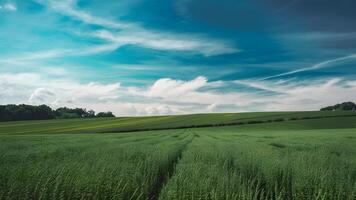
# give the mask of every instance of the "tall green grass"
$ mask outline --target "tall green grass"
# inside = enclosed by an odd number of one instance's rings
[[[49,121],[18,122],[18,127],[33,127],[32,132],[12,134],[11,130],[21,131],[21,128],[15,128],[17,123],[1,123],[3,130],[11,131],[0,135],[0,200],[15,199],[181,199],[321,199],[356,199],[356,117],[338,117],[284,121],[269,123],[260,123],[231,126],[123,133],[109,133],[71,134],[67,130],[75,128],[85,130],[85,125],[106,128],[113,123],[109,120],[94,120],[91,125],[86,121],[59,121],[49,125]],[[63,134],[59,134],[61,129],[56,123],[62,124]],[[201,119],[189,123],[202,122]]]
[[[48,137],[42,136],[8,137],[1,137],[0,144],[0,199],[156,199],[158,194],[157,189],[164,180],[167,173],[172,170],[173,163],[176,162],[186,144],[190,141],[190,135],[181,131],[175,133],[139,135],[132,136],[128,135],[116,135],[94,136],[86,135],[76,136],[60,135]]]
[[[160,199],[273,199],[356,199],[356,160],[354,156],[356,151],[355,129],[333,130],[289,131],[261,131],[253,132],[229,129],[225,130],[224,129],[207,129],[195,130],[198,136],[183,153],[182,160],[178,163],[175,174],[161,192]]]

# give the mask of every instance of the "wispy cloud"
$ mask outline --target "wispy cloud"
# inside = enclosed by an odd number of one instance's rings
[[[71,17],[84,23],[101,26],[102,30],[89,34],[92,36],[118,45],[117,47],[128,44],[132,45],[136,45],[159,50],[166,50],[187,51],[200,53],[206,56],[235,53],[240,51],[240,50],[227,44],[226,42],[195,34],[191,35],[170,33],[154,31],[144,28],[137,24],[124,22],[115,21],[94,16],[89,13],[76,8],[76,1],[72,0],[56,1],[51,0],[47,1],[39,1],[47,5],[55,11],[63,15]]]
[[[267,80],[262,81],[260,80],[255,80],[233,81],[237,84],[242,84],[248,87],[261,89],[266,91],[275,92],[275,94],[269,95],[262,95],[258,98],[254,100],[256,104],[263,103],[263,110],[309,110],[318,109],[323,106],[330,105],[345,101],[352,101],[356,100],[354,94],[356,91],[356,81],[348,80],[344,80],[341,78],[332,78],[328,79],[305,80],[297,82],[286,82]]]
[[[285,88],[275,87],[275,86],[280,84],[278,82],[273,84],[273,86],[269,83],[260,81],[250,80],[236,80],[231,82],[233,82],[233,83],[246,86],[252,88],[258,89],[271,92],[279,93],[283,93],[285,92]]]
[[[113,43],[111,44],[98,45],[94,46],[85,48],[71,49],[53,49],[30,52],[19,53],[15,56],[0,57],[0,63],[13,65],[20,66],[25,66],[32,62],[41,61],[45,61],[49,59],[65,57],[77,56],[81,56],[94,55],[99,53],[110,52],[118,48],[119,44]]]
[[[62,1],[54,0],[39,0],[39,3],[41,3],[45,4],[54,10],[64,15],[72,17],[85,23],[96,25],[99,25],[104,27],[113,28],[119,29],[126,28],[133,25],[121,23],[114,21],[97,17],[95,17],[86,12],[79,10],[75,8],[76,4],[76,0],[60,0]]]
[[[1,10],[8,11],[12,12],[17,11],[17,5],[13,3],[7,3],[3,4],[0,4],[0,12]]]
[[[271,76],[265,77],[259,80],[265,80],[274,78],[281,77],[298,73],[306,71],[308,71],[320,69],[328,67],[333,64],[336,64],[345,61],[353,59],[356,59],[356,54],[353,54],[346,56],[328,60],[318,63],[310,67],[301,68],[296,70],[294,70],[287,72]]]
[[[214,55],[234,53],[240,50],[230,47],[223,42],[209,39],[203,37],[175,35],[171,34],[149,31],[141,28],[135,31],[129,30],[114,32],[106,30],[101,30],[94,33],[92,35],[99,38],[112,42],[124,45],[129,44],[141,46],[148,48],[160,50],[168,50],[185,51],[198,52],[208,56]]]

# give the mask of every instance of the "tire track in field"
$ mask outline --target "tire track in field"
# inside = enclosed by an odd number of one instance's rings
[[[160,195],[161,191],[164,187],[168,181],[173,175],[175,173],[175,169],[179,161],[182,157],[183,152],[186,150],[188,145],[192,143],[195,138],[199,136],[198,135],[194,133],[194,135],[192,132],[192,138],[182,145],[182,146],[177,153],[175,157],[171,160],[170,160],[167,168],[163,167],[163,168],[159,170],[158,176],[156,182],[152,185],[150,190],[148,199],[153,200],[158,200]],[[183,133],[187,132],[185,131],[191,131],[186,129]]]

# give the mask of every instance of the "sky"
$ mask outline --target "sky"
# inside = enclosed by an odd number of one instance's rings
[[[46,104],[54,108],[65,106],[93,109],[97,112],[104,111],[112,111],[118,116],[162,115],[196,113],[307,110],[317,110],[325,106],[347,101],[356,101],[356,1],[352,0],[325,1],[321,0],[104,0],[0,0],[0,104],[30,104],[35,105]]]

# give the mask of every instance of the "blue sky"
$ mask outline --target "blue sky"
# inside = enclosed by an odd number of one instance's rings
[[[327,105],[347,101],[356,101],[356,22],[354,24],[356,3],[350,0],[331,1],[317,0],[272,0],[263,2],[256,0],[136,0],[105,1],[98,0],[0,0],[0,104],[13,103],[46,104],[56,107],[62,106],[81,107],[103,111],[111,110],[118,115],[152,115],[209,112],[271,111],[282,110],[314,110]]]

